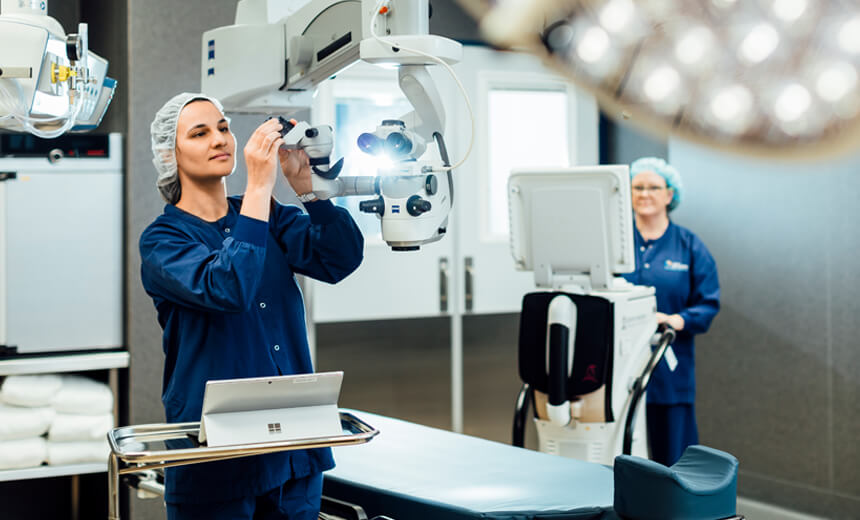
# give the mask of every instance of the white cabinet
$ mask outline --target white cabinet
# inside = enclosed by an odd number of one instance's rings
[[[95,154],[49,160],[47,156],[29,157],[0,157],[0,350],[16,353],[52,352],[122,347],[123,273],[123,207],[122,142],[120,134],[111,134],[106,141],[107,148]],[[62,153],[63,141],[58,141],[58,152]]]

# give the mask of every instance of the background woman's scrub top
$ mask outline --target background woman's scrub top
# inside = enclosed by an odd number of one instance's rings
[[[653,459],[667,465],[674,464],[688,444],[698,444],[698,433],[694,414],[695,386],[694,335],[706,332],[720,307],[720,290],[716,263],[704,244],[694,233],[671,222],[661,238],[646,241],[634,225],[636,262],[636,271],[623,277],[634,284],[655,287],[658,311],[668,315],[678,314],[684,319],[684,329],[679,332],[671,348],[678,362],[672,371],[665,357],[657,366],[647,389],[649,443]]]

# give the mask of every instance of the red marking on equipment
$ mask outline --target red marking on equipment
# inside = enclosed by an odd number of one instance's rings
[[[379,11],[379,14],[386,14],[390,11],[389,10],[388,6],[382,6]]]
[[[586,374],[583,379],[583,382],[589,381],[597,383],[598,381],[596,375],[596,364],[590,364],[586,370]]]

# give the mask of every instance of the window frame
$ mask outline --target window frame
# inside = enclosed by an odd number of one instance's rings
[[[567,148],[568,164],[559,167],[575,165],[578,159],[577,147],[573,145],[577,139],[577,123],[578,97],[574,87],[557,76],[549,74],[537,73],[521,78],[511,78],[510,73],[499,71],[481,71],[477,77],[478,106],[476,114],[478,133],[478,184],[479,240],[483,243],[499,243],[508,241],[508,234],[493,233],[491,229],[490,214],[490,191],[492,184],[490,165],[490,125],[489,102],[490,93],[495,90],[562,92],[567,96],[566,124],[567,128]]]

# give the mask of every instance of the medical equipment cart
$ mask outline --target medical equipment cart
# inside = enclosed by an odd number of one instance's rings
[[[122,427],[113,429],[108,435],[111,451],[108,464],[109,507],[108,520],[120,520],[119,505],[120,476],[168,467],[209,462],[290,450],[356,445],[368,442],[380,432],[349,412],[340,411],[340,420],[343,431],[342,435],[273,442],[211,447],[200,444],[197,440],[200,430],[200,422],[167,424],[163,423]]]

